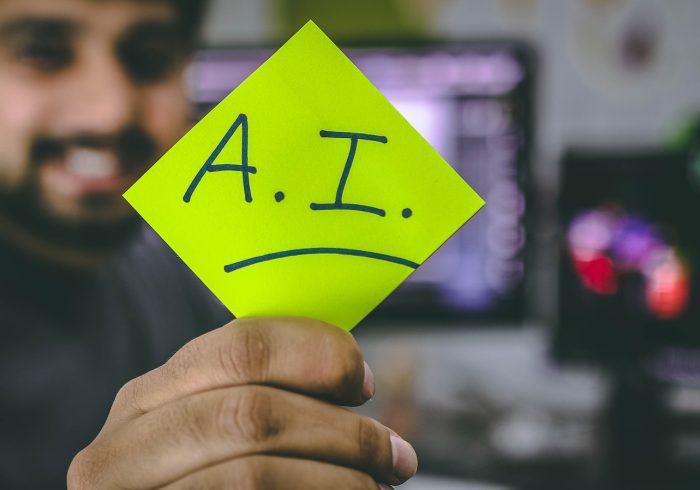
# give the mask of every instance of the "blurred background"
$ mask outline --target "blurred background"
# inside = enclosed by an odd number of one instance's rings
[[[486,201],[487,206],[354,332],[378,378],[377,397],[363,410],[390,425],[416,446],[421,464],[419,475],[406,489],[643,489],[699,488],[700,470],[700,228],[696,225],[700,206],[700,2],[693,0],[215,0],[204,29],[205,43],[190,74],[190,94],[202,115],[264,61],[278,45],[311,18],[336,40],[357,65]]]

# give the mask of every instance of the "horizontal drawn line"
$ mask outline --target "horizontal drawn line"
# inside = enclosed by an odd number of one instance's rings
[[[215,164],[208,167],[207,171],[211,172],[226,171],[244,171],[253,174],[257,174],[257,168],[253,166],[248,165],[230,164]]]
[[[359,140],[365,140],[378,142],[383,143],[387,143],[388,139],[384,136],[363,133],[345,132],[336,131],[320,130],[320,137],[331,138],[345,138]]]
[[[355,249],[318,247],[319,248],[307,248],[290,250],[271,253],[247,259],[230,264],[224,267],[225,272],[231,272],[256,264],[269,261],[290,257],[306,255],[320,255],[324,254],[343,255],[353,256],[385,261],[405,266],[413,269],[417,269],[419,264],[409,260],[394,256],[373,252]]]
[[[383,209],[370,206],[357,204],[345,203],[340,203],[324,203],[320,204],[316,203],[311,203],[310,208],[315,211],[322,210],[348,210],[365,212],[374,214],[383,217],[387,214]]]

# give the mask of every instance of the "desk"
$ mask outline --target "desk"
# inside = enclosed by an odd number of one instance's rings
[[[398,488],[401,490],[510,490],[506,487],[498,486],[483,483],[455,480],[428,476],[416,475],[413,479]]]

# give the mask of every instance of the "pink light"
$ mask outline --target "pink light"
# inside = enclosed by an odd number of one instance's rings
[[[604,211],[592,211],[577,217],[570,226],[567,237],[569,246],[572,252],[575,257],[590,260],[604,251],[611,243],[613,230],[616,225],[616,219],[608,213]]]

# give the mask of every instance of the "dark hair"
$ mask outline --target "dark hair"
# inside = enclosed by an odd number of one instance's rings
[[[197,44],[199,40],[199,35],[207,9],[209,5],[209,0],[169,0],[176,12],[178,27],[186,47],[193,49]]]

